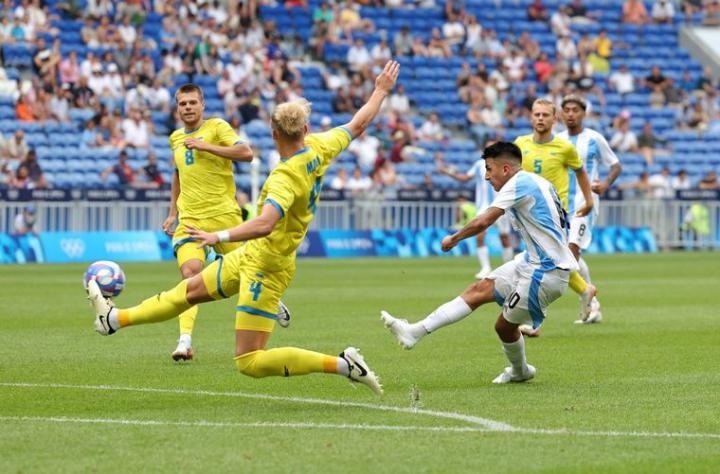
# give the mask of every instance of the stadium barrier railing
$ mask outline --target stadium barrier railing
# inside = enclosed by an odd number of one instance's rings
[[[598,216],[594,217],[594,226],[600,228],[650,228],[659,248],[720,248],[720,200],[633,200],[611,201],[601,202]],[[387,230],[439,228],[450,229],[456,224],[458,203],[452,202],[433,202],[368,200],[322,201],[310,230],[324,230],[359,231],[379,229]],[[168,213],[168,203],[163,201],[130,202],[122,201],[34,201],[39,231],[90,232],[157,231]],[[1,201],[0,206],[0,233],[12,234],[15,216],[27,206],[29,202],[13,201]]]

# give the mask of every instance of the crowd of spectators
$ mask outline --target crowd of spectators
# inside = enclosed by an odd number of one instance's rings
[[[428,113],[417,130],[408,116],[415,113],[413,102],[401,83],[383,106],[382,118],[371,132],[354,141],[349,151],[357,165],[351,174],[345,169],[333,182],[333,187],[350,189],[354,193],[379,187],[390,191],[409,186],[396,164],[411,163],[428,152],[417,145],[422,142],[445,143],[453,134],[469,132],[479,144],[503,136],[505,128],[528,117],[533,100],[544,95],[558,102],[570,91],[595,98],[591,121],[605,105],[603,90],[596,82],[598,74],[604,74],[608,89],[625,97],[638,91],[649,92],[649,107],[674,107],[677,127],[700,131],[710,130],[720,116],[720,98],[710,70],[696,81],[687,72],[678,83],[666,76],[658,64],[643,77],[634,77],[627,67],[611,68],[613,53],[626,45],[613,43],[603,28],[596,35],[576,34],[572,26],[597,22],[598,12],[588,11],[581,0],[572,0],[551,13],[542,0],[534,0],[527,8],[527,20],[546,23],[557,39],[555,57],[549,57],[527,30],[501,40],[496,31],[466,11],[463,1],[449,0],[444,3],[445,22],[425,35],[404,26],[392,37],[359,14],[361,5],[393,7],[436,7],[436,0],[391,0],[324,2],[311,9],[304,0],[285,1],[285,8],[304,8],[314,24],[309,40],[279,30],[274,22],[257,17],[258,2],[128,1],[90,0],[82,11],[74,0],[59,5],[65,17],[79,18],[79,35],[85,47],[106,49],[80,57],[73,51],[63,54],[57,29],[51,25],[61,16],[50,12],[40,0],[23,0],[16,6],[8,0],[0,17],[0,42],[33,43],[32,79],[17,82],[12,90],[18,121],[70,123],[73,108],[93,111],[78,134],[78,145],[85,148],[149,149],[148,164],[135,170],[127,163],[127,153],[121,152],[118,163],[100,172],[103,181],[113,175],[122,186],[149,187],[166,185],[151,147],[152,135],[165,133],[179,124],[173,114],[171,91],[176,78],[215,77],[216,96],[222,99],[225,117],[238,129],[255,120],[266,120],[274,104],[303,96],[301,62],[322,59],[326,43],[349,45],[345,64],[335,62],[324,66],[324,87],[333,94],[331,104],[333,113],[355,113],[369,97],[375,76],[390,57],[403,56],[448,58],[456,55],[495,62],[489,69],[483,61],[464,64],[456,80],[458,97],[469,106],[466,115],[467,130],[448,130],[437,113]],[[39,189],[49,185],[20,130],[12,137],[0,137],[0,185]],[[626,110],[615,121],[611,141],[617,151],[641,153],[650,167],[659,154],[672,152],[668,143],[655,135],[649,123],[635,131]],[[676,5],[670,0],[656,0],[648,12],[641,0],[627,0],[622,7],[622,22],[630,24],[668,23],[674,18]],[[718,16],[717,2],[683,1],[679,7],[689,17],[701,10],[708,25]],[[151,13],[163,15],[159,34],[147,34],[144,19]],[[380,41],[369,47],[362,38],[369,33],[378,33]],[[521,96],[513,92],[512,84],[531,80]],[[432,176],[427,176],[419,187],[432,187]],[[158,115],[166,117],[158,131]],[[152,51],[159,51],[158,62],[154,61]],[[272,0],[263,0],[259,4],[275,5]]]

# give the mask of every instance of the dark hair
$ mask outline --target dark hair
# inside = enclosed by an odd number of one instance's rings
[[[482,157],[484,159],[493,159],[500,158],[511,159],[521,163],[522,161],[522,153],[519,147],[513,143],[500,141],[493,144],[485,148]]]
[[[587,108],[587,104],[585,100],[581,97],[577,95],[573,94],[569,94],[563,98],[561,104],[561,108],[565,109],[563,108],[568,104],[573,103],[577,105],[585,112]]]
[[[204,97],[203,92],[201,87],[195,84],[191,83],[186,83],[178,88],[175,94],[176,102],[178,94],[195,92],[199,95],[201,102],[204,102]]]

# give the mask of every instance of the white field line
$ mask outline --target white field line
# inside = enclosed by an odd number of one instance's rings
[[[291,403],[311,404],[355,408],[421,415],[437,418],[452,419],[483,427],[493,431],[509,431],[514,430],[513,426],[497,421],[458,413],[429,410],[409,407],[399,407],[384,405],[308,398],[290,397],[262,394],[256,394],[240,392],[219,392],[200,390],[172,389],[112,386],[102,385],[97,386],[87,385],[54,384],[14,383],[0,383],[1,387],[67,389],[106,391],[121,391],[147,393],[158,393],[218,397],[228,397],[277,401]]]
[[[464,421],[476,426],[463,427],[441,426],[435,427],[419,426],[358,424],[304,423],[262,422],[237,423],[233,422],[195,421],[188,422],[180,421],[117,419],[56,417],[0,416],[1,421],[64,423],[110,424],[125,425],[162,426],[223,427],[240,428],[266,428],[335,429],[344,430],[351,429],[385,431],[481,432],[497,432],[559,436],[657,438],[712,439],[720,440],[720,433],[664,432],[616,431],[596,431],[561,429],[538,429],[513,427],[507,424],[483,418],[451,412],[447,412],[369,404],[363,403],[245,393],[241,392],[219,392],[196,390],[127,387],[103,385],[99,386],[60,384],[0,383],[0,387],[67,389],[179,394],[187,395],[221,397],[232,397],[358,408],[414,414]]]
[[[499,430],[480,427],[422,426],[393,425],[353,424],[343,424],[300,422],[219,422],[201,420],[197,421],[178,421],[123,419],[56,417],[6,416],[0,416],[0,421],[9,422],[22,422],[94,424],[134,426],[162,426],[185,427],[238,428],[250,429],[255,428],[322,429],[377,431],[391,431],[471,433],[495,433],[530,434],[550,436],[617,437],[646,438],[675,438],[720,439],[720,434],[706,433],[666,432],[633,432],[599,431],[528,429],[518,428],[511,430]]]
[[[201,420],[197,421],[178,421],[118,419],[60,417],[0,416],[0,421],[64,423],[154,426],[204,427],[235,428],[275,428],[356,430],[379,431],[422,431],[445,432],[497,432],[483,427],[418,426],[394,425],[350,424],[317,423],[307,422],[219,422]]]

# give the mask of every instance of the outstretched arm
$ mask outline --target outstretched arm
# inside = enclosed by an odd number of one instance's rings
[[[616,180],[622,171],[622,166],[619,162],[612,165],[611,166],[606,180],[599,182],[594,183],[591,185],[592,191],[599,195],[603,195],[607,190]]]
[[[467,174],[461,174],[454,171],[448,168],[439,168],[439,172],[459,181],[464,182],[470,181],[473,177]]]
[[[208,152],[220,157],[229,159],[233,161],[251,162],[254,156],[253,151],[250,145],[246,143],[240,143],[229,146],[224,146],[207,143],[200,139],[194,138],[189,138],[185,140],[184,145],[187,149],[195,149]]]
[[[276,207],[268,203],[263,206],[262,213],[257,217],[230,229],[217,232],[206,232],[188,225],[186,227],[188,233],[195,241],[199,243],[198,247],[230,241],[234,242],[251,240],[269,235],[282,216]]]
[[[175,233],[173,227],[177,218],[177,202],[180,191],[180,183],[177,168],[173,174],[171,185],[170,207],[166,218],[162,225],[163,230],[167,235],[171,236]]]
[[[575,171],[576,176],[578,184],[583,194],[585,201],[585,206],[577,211],[576,215],[579,217],[583,217],[589,214],[592,210],[594,203],[588,176],[583,166]]]
[[[442,241],[442,250],[446,252],[450,250],[454,247],[461,241],[467,238],[478,234],[484,231],[488,228],[500,217],[506,212],[504,210],[496,207],[490,207],[478,216],[469,222],[461,229],[455,233],[445,237]]]
[[[369,126],[377,115],[379,111],[383,101],[395,85],[400,71],[400,64],[392,60],[387,62],[381,74],[377,76],[375,83],[375,87],[367,103],[357,111],[350,122],[344,126],[351,134],[353,138],[362,134]]]

